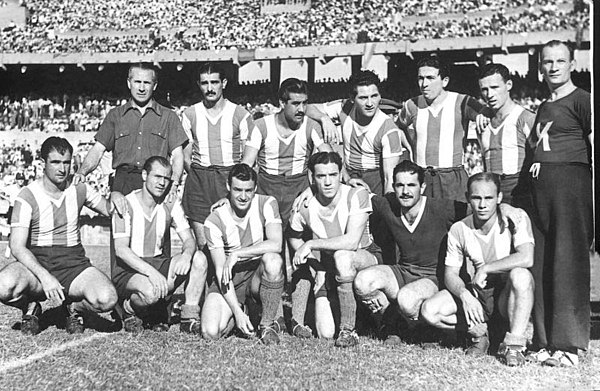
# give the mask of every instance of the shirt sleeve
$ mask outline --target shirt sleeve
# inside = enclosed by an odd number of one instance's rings
[[[483,110],[485,106],[476,99],[470,96],[466,96],[463,102],[463,117],[471,121],[475,121],[478,114]]]
[[[220,222],[218,218],[215,214],[211,214],[205,221],[204,228],[205,237],[207,242],[207,246],[209,250],[213,250],[219,248],[223,248],[225,247],[223,239],[223,231],[220,226]]]
[[[324,142],[323,133],[322,129],[318,123],[314,122],[315,123],[311,123],[310,136],[309,140],[312,144],[312,148],[314,149],[318,149]]]
[[[357,188],[351,196],[351,202],[349,210],[349,216],[365,213],[371,214],[372,210],[372,206],[369,194],[366,189],[362,188]]]
[[[190,118],[189,117],[188,110],[190,110],[193,108],[187,108],[182,114],[181,122],[182,126],[182,127],[187,137],[189,142],[193,142],[192,127],[192,122]]]
[[[178,147],[183,145],[188,142],[189,138],[184,129],[182,123],[174,112],[170,110],[166,109],[168,113],[169,117],[167,133],[168,135],[168,141],[169,145],[168,148],[169,154]]]
[[[171,226],[179,233],[190,229],[189,223],[185,216],[185,214],[180,201],[176,200],[173,205],[171,212]]]
[[[95,136],[96,141],[100,143],[104,146],[107,151],[113,151],[115,143],[116,114],[117,108],[113,108],[115,109],[110,110],[106,117],[100,126]]]
[[[531,222],[526,212],[522,210],[518,212],[521,214],[520,221],[518,225],[514,227],[513,238],[512,238],[514,248],[523,244],[530,243],[535,244],[534,239],[532,231]]]
[[[122,217],[115,213],[112,216],[112,224],[113,238],[127,238],[131,237],[132,219],[132,215],[130,211],[131,207],[129,204],[128,210],[124,213]]]
[[[263,213],[265,220],[265,226],[269,224],[276,223],[281,224],[282,222],[279,211],[278,207],[278,203],[274,197],[269,196],[263,207]]]
[[[31,223],[32,214],[33,210],[31,205],[22,198],[18,196],[15,200],[11,218],[11,227],[18,227],[29,228]]]
[[[402,153],[401,136],[399,128],[394,127],[386,132],[382,138],[382,158],[387,158],[400,156]]]
[[[85,184],[78,184],[78,186],[82,186],[81,185],[85,186],[85,200],[84,205],[88,207],[93,209],[97,207],[103,200],[103,196],[87,183],[83,183]]]
[[[257,150],[260,150],[263,143],[264,138],[262,133],[259,127],[255,125],[254,126],[246,143],[246,147],[251,147]]]
[[[448,234],[447,247],[445,262],[445,266],[455,267],[459,267],[459,268],[463,265],[464,259],[463,245],[460,240],[461,234],[461,222],[453,224]]]
[[[301,238],[303,232],[306,225],[306,222],[302,215],[301,211],[293,211],[291,215],[290,220],[286,234],[291,237],[296,238]]]
[[[250,130],[254,128],[254,122],[252,119],[251,115],[244,109],[245,114],[240,123],[240,138],[243,142],[244,141],[248,139]]]
[[[525,109],[519,118],[517,122],[517,129],[521,131],[525,136],[527,138],[529,138],[532,129],[534,125],[535,119],[535,114],[526,109]]]

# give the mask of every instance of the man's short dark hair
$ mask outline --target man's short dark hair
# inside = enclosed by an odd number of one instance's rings
[[[278,91],[278,99],[283,102],[287,102],[289,99],[291,93],[295,93],[308,95],[308,85],[306,81],[300,80],[296,78],[288,78],[282,82],[280,87]]]
[[[132,69],[148,70],[153,72],[153,80],[155,83],[158,82],[158,71],[157,69],[152,63],[148,62],[137,62],[139,63],[134,63],[130,65],[128,72],[128,79],[132,78],[131,77]]]
[[[417,65],[417,69],[424,67],[429,67],[437,69],[442,80],[447,77],[450,77],[450,69],[449,65],[446,61],[439,58],[438,56],[432,55],[425,57],[418,61]]]
[[[226,74],[225,69],[221,64],[213,62],[206,62],[201,64],[197,72],[197,80],[200,81],[200,76],[203,74],[211,74],[215,73],[218,74],[221,81],[228,79]]]
[[[67,139],[55,136],[53,136],[46,139],[41,146],[41,150],[40,154],[42,159],[46,161],[50,152],[55,151],[60,154],[64,154],[68,151],[72,157],[73,152],[73,148]]]
[[[342,170],[342,160],[340,156],[337,152],[319,152],[312,155],[309,159],[308,163],[308,167],[309,171],[313,174],[315,173],[315,166],[318,164],[325,164],[334,163],[338,166],[338,170]]]
[[[248,181],[252,180],[256,186],[257,180],[257,175],[255,171],[248,165],[244,163],[238,163],[232,167],[227,180],[227,183],[231,186],[233,177],[241,181]]]
[[[553,47],[564,46],[568,49],[569,53],[569,60],[572,61],[574,60],[574,49],[572,45],[565,41],[557,40],[552,40],[545,43],[540,51],[540,61],[542,58],[542,54],[544,49],[548,47],[548,48]]]
[[[396,175],[401,172],[405,172],[411,174],[417,174],[419,184],[423,186],[425,174],[425,170],[420,166],[413,162],[409,160],[404,160],[396,165],[393,171],[393,180],[396,181]]]
[[[480,80],[484,78],[492,75],[497,74],[501,76],[504,82],[511,80],[510,73],[509,69],[505,65],[496,63],[487,64],[480,68],[479,75],[478,79]]]
[[[377,74],[370,70],[362,70],[357,73],[352,75],[351,76],[348,81],[348,86],[350,95],[353,99],[357,93],[357,88],[360,86],[366,86],[375,85],[379,90],[379,87],[381,82]]]
[[[169,160],[164,157],[160,156],[152,156],[146,160],[143,166],[143,170],[147,172],[148,173],[150,173],[153,167],[154,163],[157,163],[164,167],[171,167]]]

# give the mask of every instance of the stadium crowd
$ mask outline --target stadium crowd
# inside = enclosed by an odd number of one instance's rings
[[[558,9],[555,1],[511,1],[393,1],[379,0],[373,1],[329,0],[313,1],[310,10],[293,14],[261,14],[257,1],[240,1],[190,2],[185,0],[145,2],[116,0],[110,2],[41,0],[26,2],[29,16],[25,25],[15,25],[0,32],[0,51],[9,53],[128,52],[148,53],[156,51],[215,50],[229,48],[288,47],[324,45],[347,43],[484,36],[492,35],[589,27],[589,9]],[[428,15],[433,13],[451,15],[451,19],[431,20],[425,17],[415,23],[402,23],[404,17],[415,15]],[[508,15],[506,9],[521,6],[522,12]],[[470,11],[494,11],[484,16]],[[456,13],[465,14],[462,18],[456,19]]]

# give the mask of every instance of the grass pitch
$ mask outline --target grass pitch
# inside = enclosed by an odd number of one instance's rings
[[[122,332],[100,332],[89,329],[82,335],[72,336],[52,325],[35,337],[26,337],[13,328],[20,318],[19,311],[0,305],[0,389],[140,389],[144,390],[187,389],[245,390],[264,389],[340,389],[365,390],[400,389],[404,390],[469,389],[493,390],[500,389],[573,389],[600,389],[600,345],[597,328],[593,333],[590,349],[577,369],[547,368],[532,364],[519,368],[508,368],[491,356],[481,359],[465,357],[462,350],[437,347],[426,349],[409,344],[390,347],[375,339],[362,336],[359,347],[348,349],[334,348],[333,341],[313,339],[306,341],[283,335],[279,346],[264,346],[255,340],[246,340],[233,337],[214,342],[204,341],[198,337],[180,333],[176,325],[167,334],[147,331],[135,336]],[[108,248],[86,246],[90,258],[103,272],[108,270]],[[0,255],[0,267],[7,261]],[[0,254],[4,254],[4,244],[0,244]]]

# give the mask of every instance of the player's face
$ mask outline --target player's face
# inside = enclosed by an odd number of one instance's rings
[[[341,178],[341,174],[338,166],[334,163],[328,163],[326,164],[316,164],[312,175],[313,183],[316,188],[317,194],[325,199],[334,199],[339,190]]]
[[[571,78],[571,73],[575,67],[575,61],[570,59],[570,53],[568,48],[564,44],[552,47],[545,47],[541,52],[540,70],[546,82],[554,89],[566,84]]]
[[[55,150],[51,150],[49,153],[44,165],[44,175],[54,184],[59,187],[65,184],[69,175],[71,166],[71,153],[67,151],[63,154],[62,154]]]
[[[172,171],[171,167],[165,167],[161,164],[155,162],[152,166],[151,171],[146,173],[144,177],[145,170],[143,172],[143,176],[145,183],[145,187],[148,192],[154,197],[158,198],[162,198],[165,194],[171,182]]]
[[[149,102],[152,97],[153,93],[157,86],[155,79],[155,74],[153,70],[149,70],[136,68],[133,68],[130,73],[127,83],[130,90],[131,96],[135,103],[140,106],[144,106]]]
[[[432,101],[442,94],[449,81],[449,77],[442,78],[440,75],[439,70],[433,67],[425,66],[418,69],[418,85],[421,92],[427,101]]]
[[[357,113],[359,117],[368,118],[372,118],[375,114],[379,106],[381,100],[381,96],[378,89],[377,85],[370,85],[366,86],[357,86],[357,92],[354,98],[354,105],[356,109]]]
[[[303,122],[305,115],[307,104],[308,98],[306,94],[300,93],[290,93],[289,98],[286,102],[280,101],[280,105],[284,116],[288,124],[295,129]]]
[[[494,74],[479,80],[479,85],[482,97],[491,109],[498,110],[503,107],[510,98],[510,91],[512,87],[512,80],[505,81],[500,74]]]
[[[407,172],[398,172],[395,177],[393,187],[401,207],[409,209],[418,203],[425,188],[425,185],[420,185],[418,178],[418,174]]]
[[[230,186],[228,184],[229,195],[229,199],[231,207],[238,213],[245,214],[250,207],[252,201],[255,195],[256,188],[256,184],[253,180],[243,181],[234,177]]]
[[[221,80],[219,73],[201,74],[198,84],[205,101],[214,103],[222,99],[223,95],[223,90],[226,86],[227,82],[227,79]]]
[[[500,203],[502,199],[502,195],[498,191],[497,187],[493,182],[483,181],[476,181],[471,184],[469,197],[469,201],[475,218],[480,222],[484,222],[488,221],[496,215],[497,211],[497,207]]]

